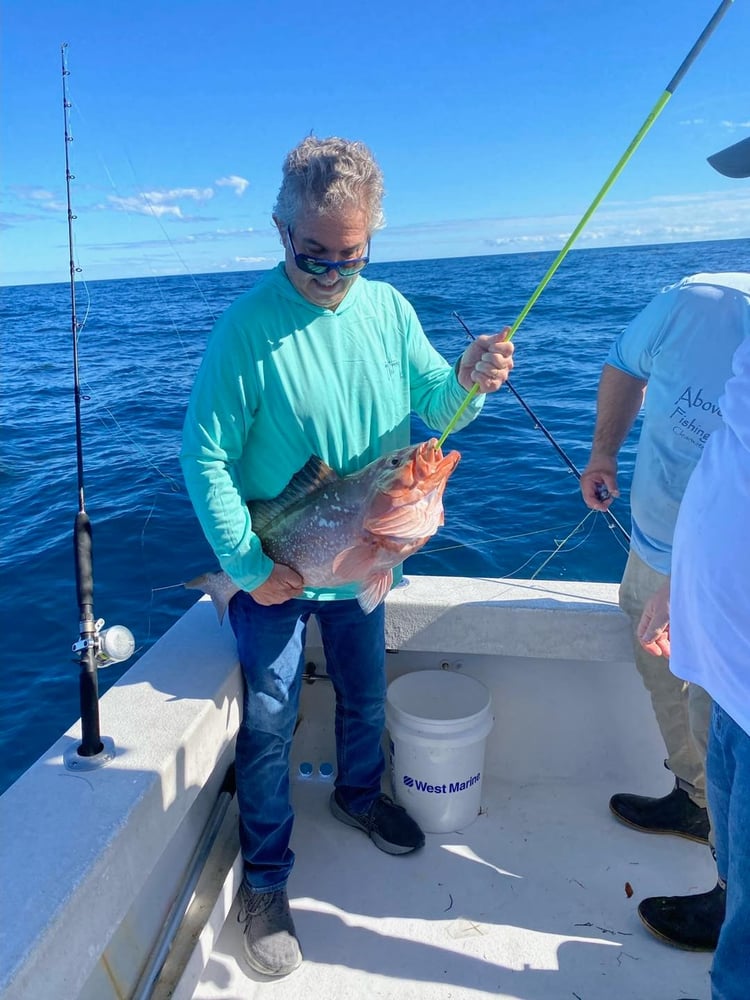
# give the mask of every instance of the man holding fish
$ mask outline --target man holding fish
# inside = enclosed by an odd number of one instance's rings
[[[382,851],[404,855],[422,846],[425,838],[416,823],[381,790],[385,692],[384,596],[400,575],[400,562],[426,542],[442,522],[442,493],[459,455],[443,455],[435,440],[409,445],[410,413],[415,411],[430,428],[446,428],[474,385],[479,387],[459,422],[462,427],[480,412],[485,394],[501,388],[513,366],[513,348],[502,333],[479,337],[452,366],[432,348],[408,302],[392,286],[359,277],[369,260],[371,235],[382,225],[383,174],[363,143],[308,137],[287,155],[273,218],[286,253],[283,262],[225,312],[216,324],[195,382],[185,421],[181,462],[198,520],[224,571],[194,582],[225,598],[245,680],[244,714],[237,741],[236,763],[241,843],[246,870],[240,897],[245,956],[251,969],[269,975],[287,975],[303,961],[285,890],[295,857],[289,846],[293,820],[289,783],[289,757],[300,693],[306,624],[311,614],[317,617],[336,700],[337,776],[329,807],[337,819],[366,833]]]

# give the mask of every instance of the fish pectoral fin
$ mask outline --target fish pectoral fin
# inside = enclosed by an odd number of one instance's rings
[[[358,594],[357,599],[360,606],[365,614],[369,614],[384,600],[391,588],[393,581],[393,574],[391,570],[365,580],[366,585]]]
[[[332,568],[336,576],[345,581],[357,581],[366,579],[371,570],[373,561],[373,546],[369,544],[358,544],[344,549],[333,559]]]

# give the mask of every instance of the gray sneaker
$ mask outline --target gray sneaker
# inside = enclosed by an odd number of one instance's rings
[[[424,846],[425,842],[424,834],[417,824],[408,814],[404,808],[396,804],[391,798],[384,794],[380,794],[371,805],[366,813],[356,814],[349,812],[339,800],[338,791],[334,790],[330,797],[329,806],[334,817],[345,824],[359,829],[366,833],[380,850],[393,855],[407,854]]]
[[[240,905],[237,919],[239,923],[244,924],[243,933],[244,952],[247,963],[255,972],[276,977],[286,976],[298,968],[302,961],[302,955],[291,914],[286,889],[262,893],[252,892],[244,882],[240,889]]]

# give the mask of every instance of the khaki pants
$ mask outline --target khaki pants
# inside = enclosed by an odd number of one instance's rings
[[[660,588],[667,578],[652,569],[631,550],[619,589],[619,605],[630,618],[633,630],[634,655],[637,668],[650,695],[657,721],[667,749],[666,765],[674,773],[678,786],[684,789],[700,808],[706,808],[705,762],[712,705],[709,695],[699,686],[682,681],[671,673],[668,658],[654,656],[643,649],[637,639],[637,628],[643,608],[648,598]]]

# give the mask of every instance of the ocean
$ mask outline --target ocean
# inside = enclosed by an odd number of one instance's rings
[[[128,625],[137,640],[133,659],[99,672],[101,694],[121,676],[198,597],[181,583],[216,564],[186,498],[178,461],[182,420],[193,378],[214,320],[233,299],[263,277],[262,271],[77,283],[84,474],[86,506],[93,526],[94,611],[108,623]],[[0,676],[1,733],[0,792],[16,779],[79,716],[78,665],[70,646],[79,636],[71,530],[78,507],[69,283],[2,288],[2,373],[0,477],[5,666]],[[581,500],[576,479],[516,398],[506,388],[488,399],[482,414],[469,428],[450,436],[446,444],[463,454],[445,495],[445,526],[406,566],[406,573],[606,581],[618,581],[626,559],[625,545],[601,515],[590,513]],[[586,464],[594,417],[598,375],[612,339],[661,287],[694,272],[748,269],[750,239],[571,251],[515,335],[514,387],[580,471]],[[370,264],[367,277],[391,282],[411,300],[432,343],[452,362],[468,340],[453,313],[457,311],[474,334],[494,331],[513,322],[554,259],[554,253],[537,253]],[[621,453],[621,497],[612,508],[616,518],[629,529],[628,488],[638,430],[637,423]],[[424,439],[429,430],[414,418],[413,438]]]

